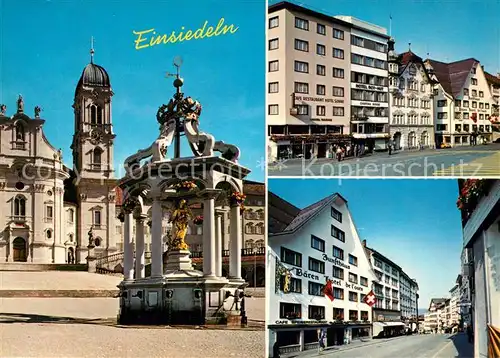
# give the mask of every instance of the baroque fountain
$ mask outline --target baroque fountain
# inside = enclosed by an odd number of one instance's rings
[[[177,74],[174,81],[175,93],[172,99],[158,109],[159,136],[150,147],[139,151],[125,160],[126,175],[118,181],[124,195],[121,216],[124,222],[124,278],[120,285],[120,303],[119,324],[203,324],[222,312],[228,323],[239,323],[241,296],[246,283],[241,277],[241,210],[244,199],[242,179],[247,176],[250,170],[238,164],[239,150],[236,146],[215,140],[213,136],[200,130],[199,124],[202,107],[200,103],[182,93],[183,80],[179,76],[180,65],[176,64]],[[203,226],[203,271],[194,270],[191,260],[189,248],[185,241],[189,224],[194,220]],[[230,225],[229,278],[222,277],[222,215],[229,211]],[[151,228],[151,276],[145,277],[144,224],[149,221]],[[180,147],[181,136],[186,138],[193,155],[182,158]],[[167,217],[172,226],[166,243],[162,231],[162,220]],[[190,209],[193,204],[202,204],[203,217],[194,217]],[[136,232],[132,233],[132,220],[135,220]],[[146,214],[151,206],[151,218]],[[135,249],[132,240],[135,236]],[[173,155],[168,155],[173,149]]]

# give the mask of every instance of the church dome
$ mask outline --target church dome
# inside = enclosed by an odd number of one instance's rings
[[[85,67],[79,80],[78,87],[81,85],[89,86],[110,87],[110,81],[109,76],[105,69],[102,67],[93,63],[90,63]]]

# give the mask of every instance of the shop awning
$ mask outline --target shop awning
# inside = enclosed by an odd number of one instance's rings
[[[373,324],[378,326],[387,327],[401,326],[405,326],[406,325],[402,322],[374,322]]]

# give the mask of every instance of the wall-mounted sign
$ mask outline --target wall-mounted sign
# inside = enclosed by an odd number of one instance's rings
[[[328,122],[332,122],[334,120],[331,118],[311,118],[312,121]]]
[[[306,271],[302,271],[304,270],[297,268],[296,267],[295,272],[298,277],[303,277],[316,280],[320,280],[320,278],[318,275],[310,273]]]
[[[286,320],[277,320],[276,319],[275,324],[279,325],[296,324],[324,324],[329,323],[325,320],[292,320],[294,321]]]
[[[347,287],[345,288],[353,289],[359,291],[363,291],[363,287],[353,284],[346,282],[345,286]]]
[[[324,261],[327,261],[332,263],[335,265],[346,268],[346,269],[350,269],[350,266],[339,259],[335,257],[336,258],[329,258],[327,254],[323,254],[322,258],[323,258]]]
[[[381,86],[370,85],[360,84],[356,84],[355,86],[356,88],[365,89],[381,91],[385,91],[385,87]]]
[[[365,106],[380,106],[380,103],[374,102],[360,102],[360,105]]]
[[[344,103],[344,99],[339,99],[320,97],[298,96],[295,96],[295,100],[302,101],[322,102],[329,103]]]

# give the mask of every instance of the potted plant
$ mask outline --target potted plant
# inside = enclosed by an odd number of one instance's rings
[[[202,225],[203,223],[203,216],[199,215],[200,216],[196,216],[193,220],[193,223],[196,225]]]
[[[234,205],[242,205],[244,202],[246,198],[246,195],[242,193],[238,192],[233,192],[231,195],[231,204]]]

